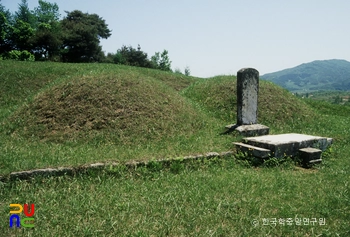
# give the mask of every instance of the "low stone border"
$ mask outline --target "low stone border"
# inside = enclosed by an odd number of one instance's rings
[[[124,163],[111,162],[104,163],[100,162],[98,163],[94,163],[76,167],[66,167],[50,168],[38,169],[26,171],[13,172],[8,175],[0,176],[0,181],[15,180],[17,179],[22,180],[31,178],[37,176],[55,176],[72,175],[90,170],[102,169],[108,167],[112,167],[120,165]],[[223,153],[211,152],[204,154],[206,155],[199,154],[201,155],[192,155],[184,157],[178,158],[164,159],[144,161],[130,161],[123,164],[127,167],[128,168],[134,168],[145,166],[150,162],[156,162],[170,164],[171,162],[180,160],[182,161],[193,160],[206,159],[210,159],[216,157],[224,157],[233,155],[234,153],[233,151],[221,152]]]

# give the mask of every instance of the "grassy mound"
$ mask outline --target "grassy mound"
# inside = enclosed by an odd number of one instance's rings
[[[219,136],[223,121],[210,116],[197,108],[188,98],[182,96],[180,91],[199,79],[178,74],[149,69],[108,64],[83,64],[39,63],[0,61],[0,67],[4,76],[0,81],[0,96],[2,100],[0,104],[0,147],[2,151],[0,155],[0,173],[4,174],[13,171],[47,167],[72,166],[110,160],[122,162],[132,160],[145,160],[156,158],[183,156],[211,151],[224,151],[230,149],[232,137]]]
[[[2,61],[0,67],[4,76],[0,82],[1,97],[0,110],[0,134],[1,154],[0,173],[46,167],[73,166],[100,161],[115,160],[123,162],[133,159],[142,160],[157,158],[184,156],[212,151],[220,152],[232,149],[232,142],[240,139],[238,135],[221,136],[224,126],[236,122],[236,77],[223,76],[207,79],[201,79],[155,70],[109,64],[71,64],[14,62]],[[260,81],[259,122],[269,126],[272,134],[287,132],[299,132],[315,135],[332,136],[326,128],[329,120],[316,122],[312,120],[318,117],[317,110],[274,84]]]
[[[104,140],[116,143],[126,143],[138,140],[158,139],[160,137],[173,136],[179,132],[186,131],[190,132],[201,128],[201,122],[199,114],[172,88],[157,80],[136,71],[132,73],[125,70],[120,70],[116,73],[108,72],[97,75],[87,75],[74,77],[48,88],[35,96],[32,102],[18,110],[11,119],[17,121],[16,132],[26,136],[34,136],[44,140],[60,142],[70,140],[88,140],[100,135]]]
[[[315,116],[315,112],[303,101],[297,98],[289,92],[274,84],[260,79],[259,89],[258,108],[258,122],[276,128],[282,129],[284,127],[292,125],[294,127],[301,122],[305,122],[310,121]],[[232,76],[219,76],[212,78],[196,82],[185,90],[184,91],[184,95],[190,98],[203,107],[211,114],[216,117],[225,121],[227,124],[236,122],[237,100],[236,83],[237,85],[236,77]]]

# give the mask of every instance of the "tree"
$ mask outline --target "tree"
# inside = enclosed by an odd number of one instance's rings
[[[55,3],[46,2],[42,0],[39,0],[39,5],[34,11],[36,19],[37,24],[39,24],[44,23],[49,24],[53,22],[58,22],[60,17],[59,8],[57,4]]]
[[[30,41],[29,41],[34,34],[35,19],[33,13],[29,9],[28,5],[27,0],[23,0],[18,6],[18,11],[16,11],[11,20],[11,22],[9,22],[8,31],[6,38],[9,50],[13,49],[16,50],[21,50],[21,51],[25,50],[32,51],[32,45]]]
[[[34,52],[37,60],[43,59],[48,60],[55,60],[59,57],[61,47],[63,43],[61,35],[61,30],[59,22],[55,22],[57,23],[46,24],[48,23],[41,23],[35,33],[35,34],[32,39],[33,47]]]
[[[168,51],[166,50],[164,50],[161,55],[161,58],[159,64],[161,70],[167,71],[171,71],[171,62],[168,55]]]
[[[151,57],[151,62],[153,66],[153,68],[158,69],[159,69],[160,54],[161,53],[157,52]]]
[[[51,60],[55,60],[55,57],[59,57],[60,49],[63,43],[61,35],[62,33],[61,26],[59,20],[60,15],[59,12],[59,6],[55,3],[51,3],[39,0],[39,7],[35,8],[34,12],[36,19],[36,28],[35,35],[32,40],[34,48],[35,53],[37,60],[42,58]]]
[[[34,30],[29,23],[17,18],[14,24],[11,28],[10,34],[9,38],[11,42],[13,48],[21,51],[26,50],[31,51],[32,49],[32,44],[30,41],[31,38],[34,34]]]
[[[338,95],[334,97],[333,96],[334,100],[333,103],[336,104],[341,104],[343,101],[342,97]]]
[[[4,12],[0,10],[0,54],[4,53],[10,50],[11,48],[11,47],[8,42],[7,38],[9,31],[9,26],[7,18]],[[1,4],[0,6],[1,8]]]
[[[183,74],[179,68],[175,68],[174,73],[177,74]]]
[[[105,57],[105,58],[103,62],[106,63],[114,63],[115,54],[111,53],[108,53]]]
[[[120,50],[119,48],[114,58],[114,62],[117,64],[121,64],[125,65],[141,67],[152,68],[152,64],[148,59],[147,53],[141,51],[141,48],[139,44],[137,50],[132,47],[133,46],[127,46],[123,45]]]
[[[12,20],[10,19],[12,16],[12,15],[9,10],[4,7],[1,3],[1,0],[0,1],[0,13],[3,13],[4,15],[7,19],[8,21]]]
[[[161,54],[158,52],[156,52],[154,56],[151,57],[151,61],[154,67],[154,68],[166,71],[171,71],[171,62],[168,55],[168,51],[166,50],[164,50]]]
[[[107,39],[111,34],[111,32],[108,28],[108,26],[102,18],[101,18],[96,14],[81,13],[83,12],[76,10],[72,12],[66,12],[67,16],[61,21],[61,25],[63,33],[63,46],[64,50],[62,54],[63,61],[74,62],[81,62],[102,61],[104,55],[102,51],[102,48],[99,44],[101,38]]]
[[[23,1],[19,4],[18,5],[18,11],[16,11],[14,16],[15,20],[15,21],[19,21],[19,20],[29,24],[31,28],[35,28],[36,20],[35,22],[35,17],[32,11],[29,9],[27,0],[21,0]]]
[[[190,76],[190,69],[187,65],[184,70],[186,76]]]

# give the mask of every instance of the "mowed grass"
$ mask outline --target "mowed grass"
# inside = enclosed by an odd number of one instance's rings
[[[244,162],[233,159],[198,162],[185,165],[178,164],[166,169],[156,166],[145,168],[139,168],[132,171],[119,169],[107,171],[93,172],[73,177],[66,176],[62,177],[38,178],[28,181],[20,181],[1,184],[1,206],[2,232],[7,236],[172,236],[347,236],[349,232],[349,185],[348,180],[349,166],[343,167],[328,157],[325,167],[319,170],[304,170],[295,168],[292,164],[271,168],[262,167],[256,168],[245,166]],[[35,228],[10,229],[8,225],[9,211],[9,203],[35,203]],[[271,222],[274,218],[286,221],[291,218],[291,224],[277,222],[276,226]],[[269,219],[266,226],[263,222]],[[309,223],[315,219],[317,223]],[[299,224],[294,220],[301,220]]]
[[[186,162],[179,160],[166,167],[152,161],[148,166],[130,170],[119,166],[72,176],[54,177],[38,177],[25,181],[7,181],[0,184],[0,232],[7,236],[259,236],[350,236],[350,205],[349,182],[350,163],[348,159],[350,151],[350,109],[325,103],[299,99],[271,83],[260,81],[259,118],[261,123],[270,126],[271,133],[300,132],[334,138],[334,144],[323,156],[323,164],[307,170],[298,167],[290,159],[282,163],[268,162],[260,166],[253,166],[249,157],[240,156],[209,160]],[[46,167],[69,166],[108,160],[125,161],[129,159],[153,159],[167,154],[171,157],[211,151],[224,151],[232,149],[231,142],[240,138],[234,135],[218,136],[224,126],[235,121],[235,77],[225,76],[208,79],[192,78],[150,70],[112,65],[28,63],[0,62],[1,69],[15,67],[17,72],[30,68],[33,82],[37,78],[43,78],[41,83],[28,83],[21,93],[11,95],[21,83],[8,87],[13,89],[1,91],[2,98],[8,98],[1,106],[1,174],[26,169]],[[55,128],[51,118],[40,117],[38,111],[62,111],[55,116],[63,115],[64,109],[56,104],[61,93],[71,90],[85,92],[92,85],[90,104],[84,99],[77,103],[73,93],[66,96],[64,102],[75,108],[82,106],[83,112],[99,106],[91,106],[98,101],[108,108],[108,104],[99,96],[102,90],[115,95],[103,94],[110,99],[120,98],[111,85],[129,81],[135,83],[132,88],[142,93],[136,83],[153,94],[141,94],[149,102],[154,101],[153,108],[159,107],[164,120],[161,124],[142,109],[142,100],[128,106],[133,112],[136,105],[143,114],[132,118],[140,122],[144,121],[158,129],[156,134],[141,128],[134,133],[126,127],[119,127],[107,113],[104,122],[96,123],[101,127],[95,130],[90,123],[74,123],[78,118],[66,121],[76,130]],[[9,229],[9,203],[35,203],[35,228]],[[169,116],[163,112],[173,113],[161,105],[166,98],[172,108],[186,111],[186,115],[176,113]],[[7,78],[7,86],[15,82],[15,75]],[[57,70],[45,81],[44,73]],[[54,105],[45,110],[36,107],[45,108],[45,101]],[[125,132],[125,138],[113,134],[118,131]],[[274,226],[272,222],[273,218],[282,220]],[[316,217],[317,223],[305,224]],[[97,111],[91,118],[99,119]],[[319,223],[320,218],[325,219],[325,225]],[[160,128],[169,129],[169,133],[164,133]],[[74,114],[73,108],[65,117]],[[302,217],[300,225],[294,221]],[[283,221],[294,220],[290,225]],[[87,114],[82,121],[89,121]],[[161,96],[154,95],[158,89]],[[133,139],[141,143],[132,144]],[[109,86],[104,87],[104,80]],[[56,123],[63,123],[61,118]]]

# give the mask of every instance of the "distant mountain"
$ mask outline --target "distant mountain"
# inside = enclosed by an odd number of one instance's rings
[[[293,68],[287,69],[280,71],[266,74],[261,76],[262,79],[268,80],[273,82],[292,92],[303,92],[325,90],[350,90],[350,62],[344,60],[335,59],[331,60],[319,60],[308,63],[302,64]]]

